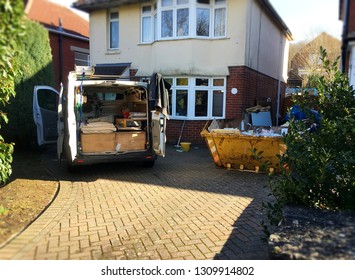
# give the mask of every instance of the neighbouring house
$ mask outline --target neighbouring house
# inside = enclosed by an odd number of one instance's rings
[[[289,77],[293,76],[295,78],[299,77],[303,80],[302,87],[306,87],[310,76],[314,75],[321,74],[322,65],[322,61],[320,59],[320,46],[327,50],[329,61],[335,61],[340,55],[340,50],[341,42],[334,37],[324,32],[316,37],[308,43],[300,43],[304,44],[295,54],[291,59],[290,68],[290,72]],[[289,81],[294,82],[295,80],[294,78]]]
[[[89,40],[89,22],[68,8],[54,3],[47,0],[29,0],[25,2],[25,11],[29,18],[42,24],[49,32],[50,45],[52,50],[53,61],[55,70],[55,86],[58,90],[61,82],[66,83],[67,81],[68,73],[73,70],[75,65],[90,65]]]
[[[342,46],[341,45],[342,61],[342,71],[348,75],[350,83],[355,89],[355,0],[340,0],[339,3],[340,6],[339,11],[339,19],[343,21]]]
[[[281,98],[286,86],[289,41],[292,40],[292,34],[268,0],[110,0],[79,0],[74,3],[74,8],[90,13],[90,55],[91,63],[101,73],[115,73],[133,79],[149,77],[153,72],[160,72],[172,85],[170,99],[171,110],[167,130],[168,141],[175,144],[183,128],[181,140],[196,143],[204,143],[200,133],[208,120],[217,119],[230,119],[240,123],[244,116],[246,108],[254,106],[258,103],[271,105],[271,110],[273,125],[278,123]]]

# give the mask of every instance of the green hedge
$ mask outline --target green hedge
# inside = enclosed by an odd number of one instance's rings
[[[43,26],[38,23],[29,20],[25,20],[26,32],[21,45],[22,53],[16,58],[21,72],[15,79],[15,86],[16,96],[10,100],[10,104],[6,109],[8,113],[9,121],[5,129],[5,136],[9,141],[13,141],[19,146],[27,146],[35,142],[36,136],[36,130],[33,119],[32,105],[33,89],[35,85],[45,85],[54,86],[54,69],[48,32]]]
[[[4,127],[3,123],[8,123],[8,118],[5,108],[11,97],[15,96],[14,84],[16,74],[18,74],[18,68],[15,59],[19,53],[19,47],[24,30],[23,21],[24,9],[22,0],[0,0],[0,107],[0,130],[1,128],[0,137],[0,185],[7,181],[13,171],[11,166],[13,158],[13,143],[6,143],[3,137]]]

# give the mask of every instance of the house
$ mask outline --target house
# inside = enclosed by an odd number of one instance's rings
[[[288,28],[267,0],[78,0],[73,5],[78,9],[90,13],[90,61],[101,72],[108,67],[110,72],[134,79],[139,79],[150,76],[154,72],[162,73],[172,86],[170,97],[170,118],[167,129],[168,142],[175,143],[183,129],[181,140],[196,143],[203,143],[200,133],[208,120],[217,119],[232,119],[240,122],[244,117],[246,108],[254,106],[258,103],[270,104],[273,124],[278,122],[281,92],[285,91],[287,76],[288,48],[292,35]]]
[[[348,75],[350,84],[355,88],[355,0],[340,0],[339,3],[340,6],[339,11],[339,19],[343,21],[342,46],[341,45],[342,63],[342,71]]]
[[[340,55],[340,48],[341,42],[334,37],[324,32],[323,32],[309,42],[300,44],[304,44],[291,59],[290,67],[290,71],[294,77],[296,75],[302,78],[303,82],[302,86],[304,87],[307,86],[308,78],[312,75],[320,74],[322,66],[322,62],[320,59],[320,47],[326,49],[329,61],[335,61]]]
[[[49,37],[55,71],[55,84],[57,89],[59,88],[61,82],[66,83],[69,71],[73,70],[75,65],[90,65],[89,42],[89,22],[66,7],[54,3],[47,0],[29,0],[25,2],[25,12],[30,19],[38,22],[44,26],[49,32]]]

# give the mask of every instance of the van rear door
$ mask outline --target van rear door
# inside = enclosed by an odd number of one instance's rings
[[[166,130],[166,122],[169,117],[169,93],[170,85],[163,78],[161,74],[155,73],[150,77],[150,87],[149,98],[152,110],[151,112],[152,114],[151,118],[152,120],[151,129],[152,127],[153,148],[156,154],[160,156],[165,156]]]
[[[47,144],[56,143],[58,135],[57,130],[58,107],[59,95],[58,91],[48,86],[34,86],[33,107],[33,117],[35,124],[37,128],[37,141],[38,145],[42,145]]]
[[[165,152],[166,134],[165,132],[166,128],[166,116],[165,116],[161,113],[153,110],[152,115],[152,125],[151,123],[152,128],[153,148],[156,154],[163,157],[165,156]]]

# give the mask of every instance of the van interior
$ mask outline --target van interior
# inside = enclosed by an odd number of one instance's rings
[[[146,150],[149,148],[149,133],[147,128],[149,124],[148,113],[147,90],[145,87],[126,85],[111,86],[109,87],[93,85],[85,85],[76,89],[75,102],[75,109],[79,138],[78,148],[80,153],[84,155],[97,154],[113,154]]]

